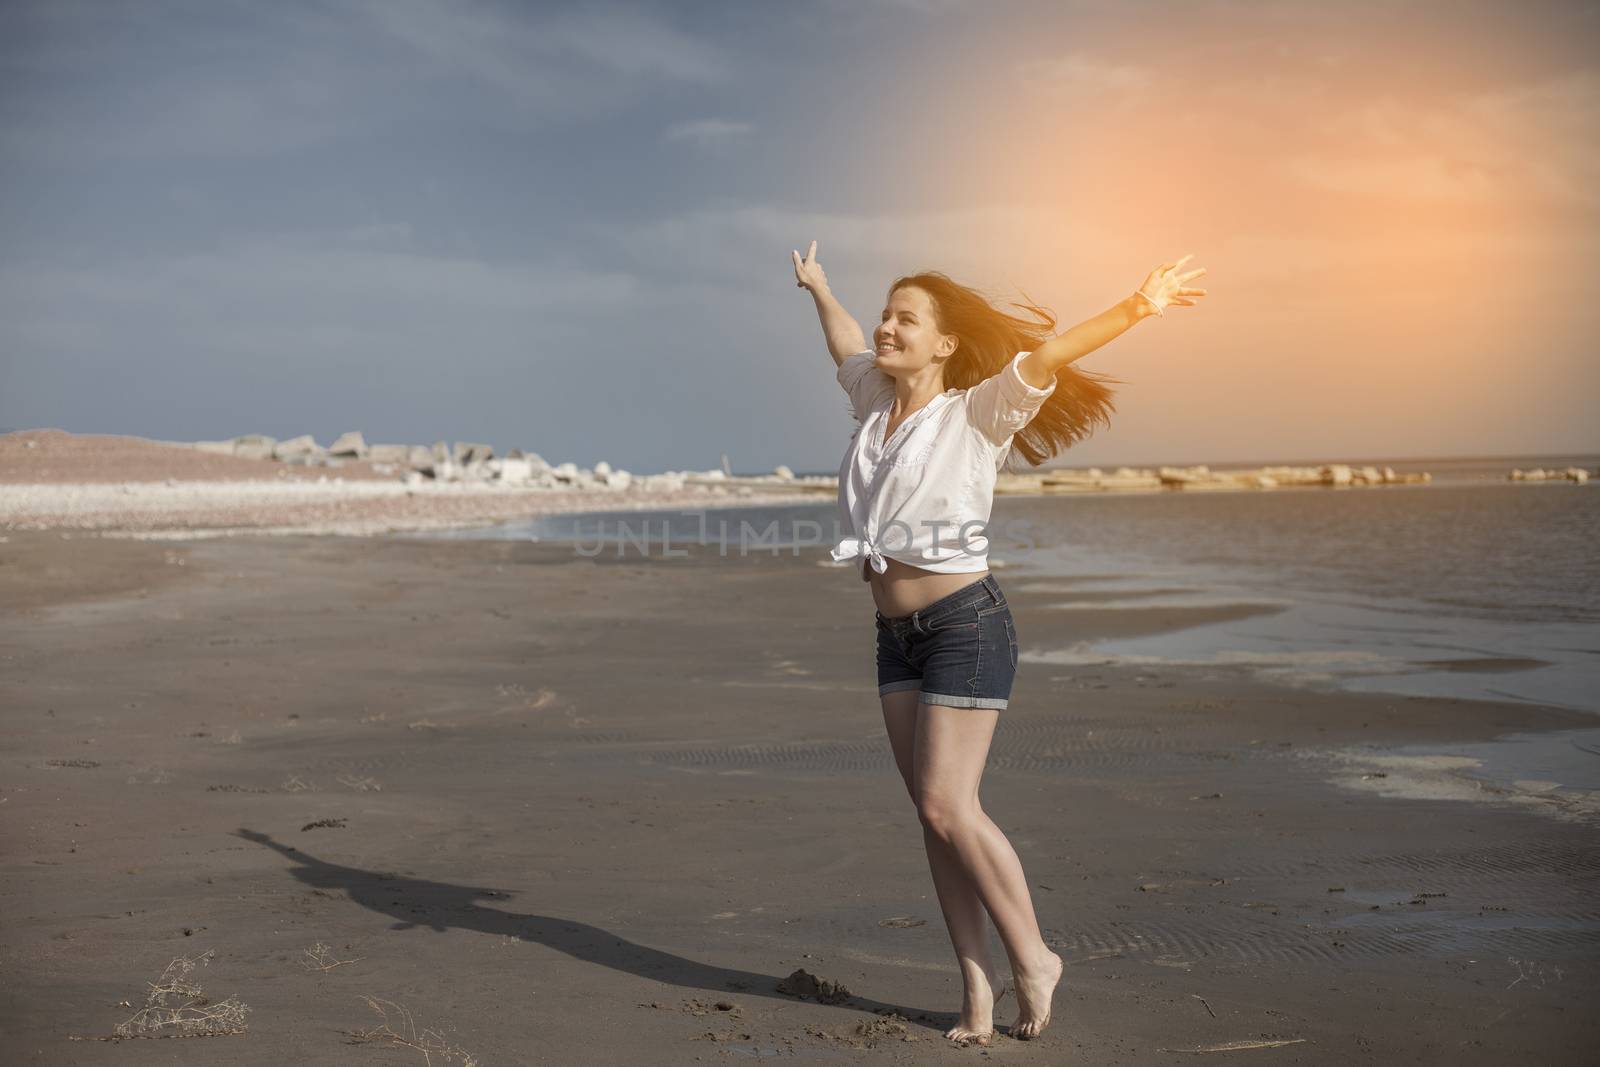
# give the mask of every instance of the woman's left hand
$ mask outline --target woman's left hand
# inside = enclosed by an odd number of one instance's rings
[[[1205,268],[1197,268],[1191,271],[1179,273],[1177,269],[1194,256],[1190,254],[1173,263],[1165,263],[1150,273],[1138,290],[1155,308],[1157,314],[1162,314],[1167,306],[1174,304],[1193,307],[1196,302],[1193,298],[1206,295],[1207,289],[1185,287],[1185,283],[1205,273]]]

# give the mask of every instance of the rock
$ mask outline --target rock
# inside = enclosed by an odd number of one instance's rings
[[[786,481],[792,481],[795,477],[794,472],[787,466],[781,464],[774,469],[773,473],[779,480]]]
[[[648,491],[655,492],[670,493],[679,492],[684,488],[685,482],[684,474],[677,472],[668,472],[663,474],[646,476],[642,480],[642,487]]]
[[[431,452],[432,459],[437,462],[449,462],[453,461],[453,456],[449,445],[443,441],[436,441],[432,447]]]
[[[596,484],[611,489],[626,489],[631,482],[633,476],[627,471],[613,468],[604,461],[597,463],[592,473],[592,481]]]
[[[1162,466],[1158,471],[1159,479],[1162,485],[1168,486],[1181,487],[1195,480],[1193,475],[1182,469]]]
[[[234,455],[234,443],[230,441],[200,441],[193,443],[192,447],[199,451],[209,454]],[[37,442],[28,442],[29,447],[33,447]]]
[[[367,458],[375,463],[402,464],[409,464],[411,446],[402,444],[378,444],[368,447]]]
[[[1348,465],[1339,464],[1321,466],[1320,471],[1323,484],[1333,486],[1348,486],[1352,484],[1352,471]]]
[[[361,431],[351,431],[343,434],[335,440],[328,450],[328,455],[360,459],[366,457],[368,449]]]
[[[500,481],[518,484],[526,483],[533,477],[534,473],[531,463],[527,459],[519,457],[514,458],[509,457],[498,462],[498,477]]]
[[[1110,476],[1103,475],[1090,484],[1110,490],[1159,488],[1161,484],[1159,477],[1153,472],[1137,470],[1122,466]]]
[[[425,470],[431,466],[435,459],[435,452],[424,446],[410,446],[408,454],[408,464],[412,469],[420,471]]]
[[[322,455],[322,450],[311,435],[302,435],[295,438],[277,443],[273,450],[273,457],[283,461],[304,461]]]
[[[1259,473],[1252,476],[1249,480],[1252,486],[1259,489],[1269,489],[1276,488],[1279,484],[1276,478],[1269,475]]]
[[[1587,469],[1579,467],[1569,467],[1564,470],[1564,474],[1566,478],[1579,484],[1585,484],[1589,477]]]
[[[1160,483],[1170,487],[1180,487],[1218,481],[1217,475],[1213,475],[1205,464],[1185,468],[1171,467],[1160,467],[1157,473]]]
[[[244,435],[232,439],[233,454],[244,458],[263,459],[273,458],[273,451],[277,439],[263,435]]]
[[[457,464],[464,466],[484,462],[493,457],[493,450],[491,445],[465,442],[456,442],[453,458]]]

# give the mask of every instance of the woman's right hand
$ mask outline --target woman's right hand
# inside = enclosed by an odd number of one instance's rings
[[[815,258],[817,246],[817,242],[813,240],[805,257],[801,256],[797,250],[792,252],[794,268],[797,280],[797,286],[815,292],[826,291],[828,287],[826,276],[822,268]]]

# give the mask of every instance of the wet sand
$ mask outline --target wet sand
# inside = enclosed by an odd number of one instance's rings
[[[580,559],[566,545],[258,537],[166,544],[13,532],[0,547],[3,876],[0,1017],[12,1063],[420,1063],[418,1052],[351,1046],[349,1033],[377,1025],[363,994],[400,1004],[483,1063],[678,1064],[781,1055],[845,1062],[952,1062],[981,1052],[946,1045],[960,985],[922,852],[920,826],[887,752],[873,682],[871,601],[851,571],[788,556]],[[995,739],[983,802],[1022,856],[1047,938],[1068,963],[1051,1030],[1031,1044],[1004,1037],[1016,1001],[1003,1001],[992,1058],[1031,1063],[1166,1064],[1229,1042],[1293,1042],[1202,1057],[1278,1064],[1585,1063],[1600,1035],[1591,1007],[1600,945],[1600,842],[1592,816],[1547,796],[1405,789],[1451,768],[1352,761],[1336,754],[1592,725],[1590,716],[1521,705],[1275,689],[1226,671],[1024,664]],[[192,977],[214,1001],[235,994],[250,1008],[247,1033],[188,1042],[73,1040],[109,1036],[172,958],[216,952]],[[1218,608],[1053,611],[1062,598],[1013,567],[996,573],[1012,603],[1023,649],[1058,648],[1116,627],[1176,628]],[[852,995],[832,1005],[778,991],[797,968],[844,986]],[[343,966],[308,970],[305,951],[320,941]]]

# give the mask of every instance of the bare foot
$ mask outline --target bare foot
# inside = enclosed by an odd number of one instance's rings
[[[971,1043],[988,1047],[994,1034],[993,1021],[993,1011],[996,1004],[1009,992],[1009,988],[1002,986],[997,975],[980,973],[976,979],[967,983],[964,993],[963,1010],[956,1026],[945,1032],[945,1037],[958,1044]],[[992,991],[999,986],[998,994]]]
[[[1024,1040],[1035,1038],[1048,1026],[1051,1016],[1053,995],[1063,973],[1063,961],[1058,955],[1047,950],[1044,964],[1035,972],[1027,976],[1015,975],[1015,979],[1019,1003],[1019,1016],[1008,1031],[1012,1037]]]

